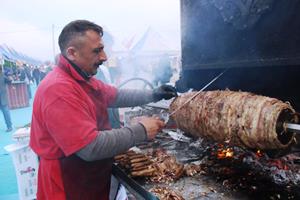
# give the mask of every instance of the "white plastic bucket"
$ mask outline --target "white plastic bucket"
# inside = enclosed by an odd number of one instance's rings
[[[27,142],[27,144],[23,143],[18,143],[14,144],[11,144],[4,147],[5,150],[9,152],[12,157],[17,179],[19,198],[21,200],[29,200],[36,199],[37,185],[38,162],[38,160],[37,156],[32,150],[29,146]]]

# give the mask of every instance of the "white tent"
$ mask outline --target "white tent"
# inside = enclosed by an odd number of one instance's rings
[[[130,52],[134,55],[138,55],[145,56],[150,55],[148,56],[167,54],[171,55],[179,53],[179,49],[177,49],[165,38],[160,34],[153,29],[153,28],[149,27],[140,38],[139,38],[134,42],[133,43],[131,49],[130,47]]]

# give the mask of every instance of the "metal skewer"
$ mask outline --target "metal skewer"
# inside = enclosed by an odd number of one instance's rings
[[[169,116],[172,116],[173,115],[187,104],[198,95],[203,91],[214,82],[225,73],[228,69],[228,68],[223,71],[217,76],[213,79],[200,90],[196,93],[184,103],[179,107],[171,113],[170,114]]]
[[[285,129],[295,133],[300,134],[300,124],[286,123],[284,123],[284,127]]]

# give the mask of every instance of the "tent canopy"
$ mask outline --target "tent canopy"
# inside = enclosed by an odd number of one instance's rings
[[[162,35],[155,31],[153,28],[149,27],[145,32],[140,38],[140,39],[135,42],[130,49],[130,52],[136,55],[147,55],[166,54],[173,54],[174,52],[178,52],[178,50],[172,48],[171,46],[166,39],[164,39]]]
[[[5,44],[1,44],[3,45],[0,45],[0,54],[4,60],[6,60],[12,62],[17,62],[17,61],[30,64],[37,65],[42,63],[41,61],[34,59],[24,54],[17,51],[11,47],[9,47]]]

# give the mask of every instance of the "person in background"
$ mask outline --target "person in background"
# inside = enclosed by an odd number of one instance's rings
[[[161,57],[158,62],[157,66],[154,67],[153,71],[154,81],[153,79],[153,84],[156,86],[164,84],[169,83],[171,78],[173,74],[173,73],[169,56],[166,54],[162,56]]]
[[[40,81],[42,81],[45,77],[47,74],[46,75],[46,70],[44,66],[40,68]]]
[[[26,77],[26,75],[25,71],[24,66],[20,66],[17,70],[18,80],[21,81],[25,81]]]
[[[135,124],[124,128],[112,129],[108,118],[107,107],[130,107],[171,98],[177,95],[174,87],[159,87],[153,90],[140,90],[118,89],[94,78],[100,65],[107,60],[102,38],[103,34],[102,27],[92,22],[85,20],[77,20],[65,25],[59,37],[59,45],[61,52],[57,66],[46,76],[37,89],[34,101],[31,127],[30,146],[40,159],[39,166],[37,199],[62,200],[68,199],[77,200],[108,200],[109,196],[113,157],[126,151],[140,142],[154,139],[156,135],[165,125],[163,121],[153,117],[145,117]]]
[[[2,70],[2,74],[3,72],[4,76],[9,77],[9,79],[13,80],[13,71],[11,67],[3,66]]]
[[[37,65],[33,70],[32,73],[32,75],[36,83],[36,86],[38,86],[40,81],[40,71]]]
[[[3,114],[5,121],[7,127],[6,132],[10,132],[13,130],[12,125],[10,113],[8,106],[8,101],[7,97],[6,84],[10,84],[11,82],[11,81],[7,76],[6,77],[2,71],[3,69],[1,64],[0,66],[0,108]]]
[[[31,67],[28,65],[26,65],[24,66],[26,75],[29,80],[30,83],[33,83],[34,79],[33,81],[33,78],[31,74]]]
[[[28,95],[28,96],[31,100],[31,94],[30,81],[30,77],[28,77],[28,76],[25,69],[26,65],[22,65],[24,66],[20,66],[18,70],[18,80],[20,81],[24,81],[26,84]]]
[[[33,84],[33,79],[31,75],[30,67],[28,65],[24,65],[25,74],[26,76],[25,80],[27,85],[28,94],[30,99],[32,98],[31,88],[30,86],[32,82]]]

